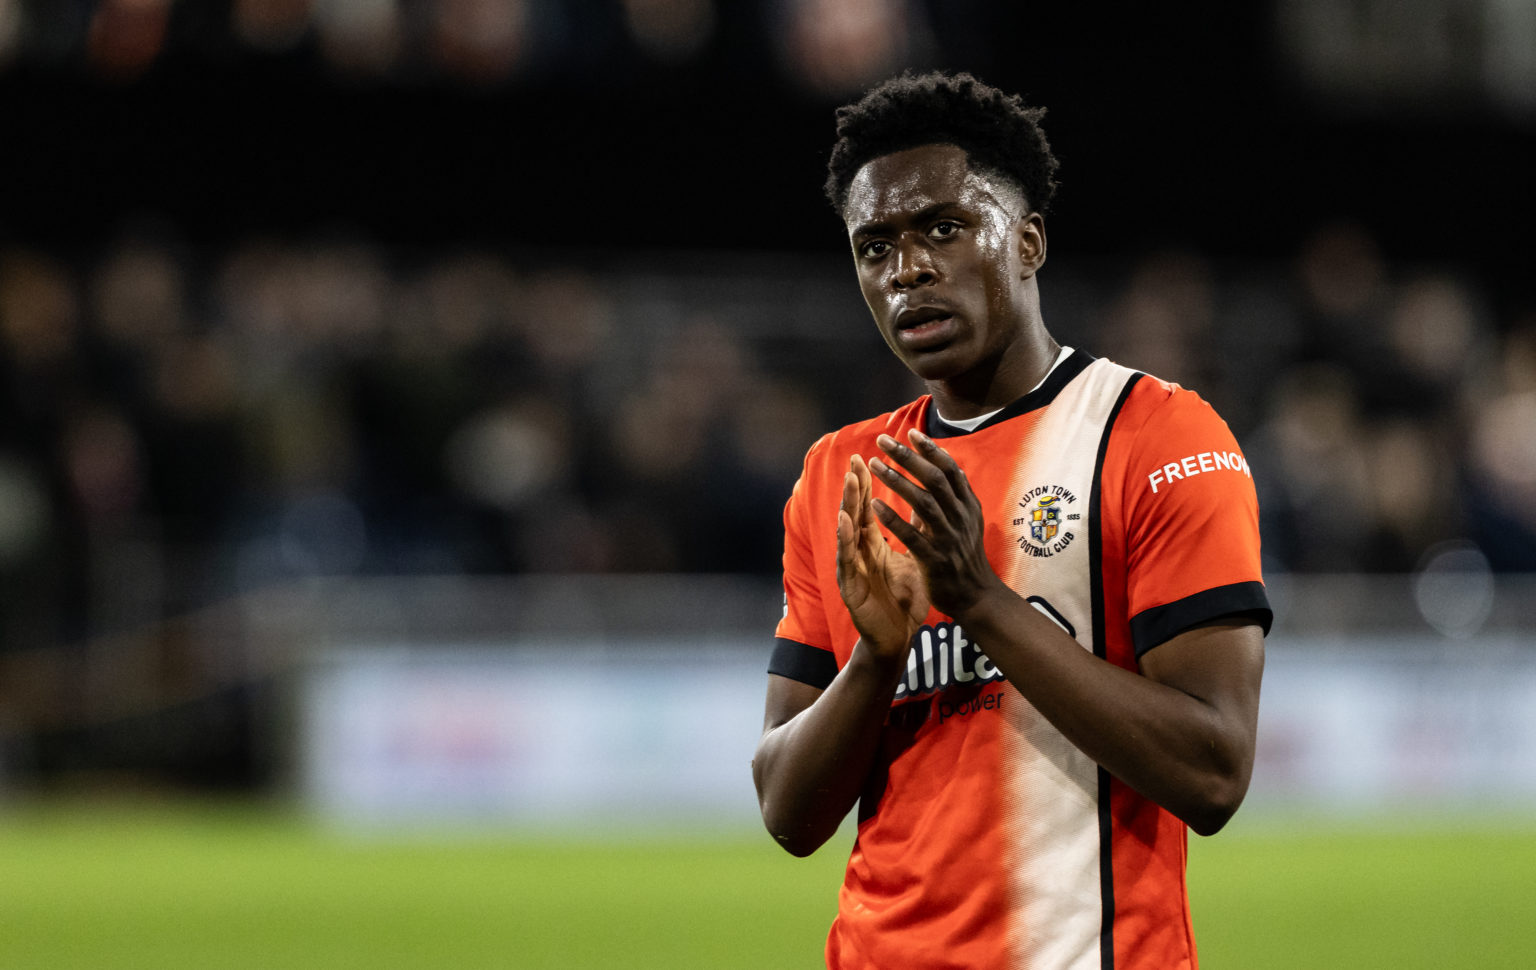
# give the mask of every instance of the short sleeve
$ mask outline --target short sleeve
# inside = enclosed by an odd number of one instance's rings
[[[832,648],[832,636],[826,616],[821,579],[817,570],[812,522],[820,520],[814,507],[815,498],[823,489],[816,478],[817,458],[825,438],[808,455],[802,473],[784,509],[784,543],[783,566],[784,611],[775,631],[777,642],[769,671],[820,687],[829,684],[837,669]],[[831,543],[835,520],[829,519],[824,540]]]
[[[1267,633],[1273,616],[1262,583],[1257,499],[1250,466],[1226,423],[1195,393],[1159,382],[1142,382],[1166,399],[1155,405],[1128,448],[1124,505],[1128,603],[1132,636],[1137,657],[1194,625],[1225,616],[1250,615]]]

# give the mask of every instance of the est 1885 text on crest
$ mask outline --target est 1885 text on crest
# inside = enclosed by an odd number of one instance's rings
[[[1049,557],[1067,548],[1076,538],[1076,526],[1082,519],[1081,511],[1075,511],[1079,496],[1067,488],[1057,485],[1041,485],[1028,490],[1017,504],[1026,513],[1013,519],[1012,523],[1015,528],[1023,527],[1016,540],[1020,548],[1031,556]]]

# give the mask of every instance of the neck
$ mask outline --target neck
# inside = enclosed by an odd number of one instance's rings
[[[1002,408],[1025,394],[1043,380],[1060,350],[1060,346],[1041,325],[1028,328],[1000,354],[968,372],[949,379],[925,382],[941,416],[962,420]]]

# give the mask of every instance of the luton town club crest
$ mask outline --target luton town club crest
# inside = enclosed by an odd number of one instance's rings
[[[1056,537],[1060,524],[1060,510],[1057,506],[1058,496],[1043,496],[1031,512],[1031,534],[1036,543],[1044,543]]]
[[[1024,552],[1037,557],[1049,557],[1069,546],[1077,536],[1075,530],[1083,515],[1074,509],[1079,498],[1072,490],[1056,485],[1042,485],[1031,489],[1023,495],[1017,505],[1026,513],[1012,520],[1014,527],[1024,527],[1017,536],[1017,544]]]

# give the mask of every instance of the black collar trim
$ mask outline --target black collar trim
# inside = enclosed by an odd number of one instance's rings
[[[985,429],[1033,410],[1049,405],[1068,384],[1097,359],[1082,349],[1074,348],[1067,358],[1053,370],[1042,385],[1016,400],[971,431],[950,425],[939,418],[936,407],[930,399],[925,420],[925,431],[932,439],[959,437]]]

